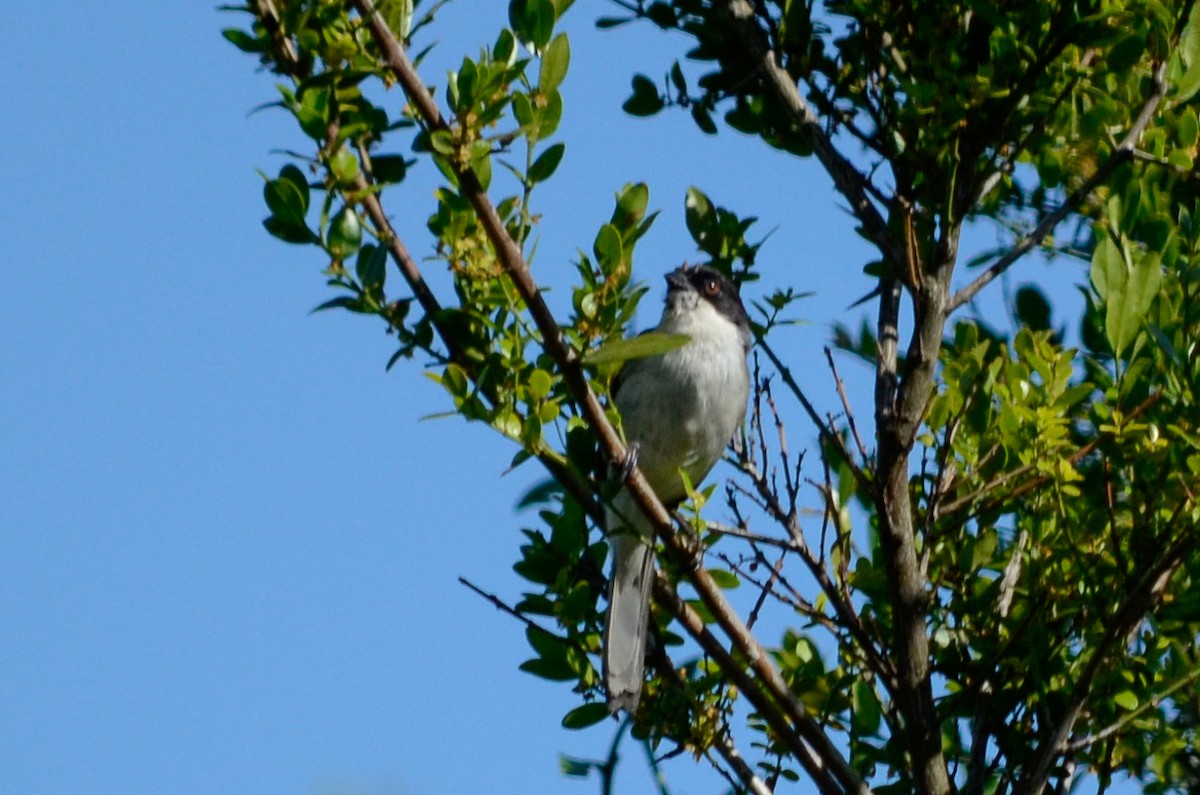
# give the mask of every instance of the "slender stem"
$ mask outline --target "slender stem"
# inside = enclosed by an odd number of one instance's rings
[[[1141,703],[1138,707],[1110,725],[1094,733],[1070,742],[1062,751],[1068,754],[1075,754],[1103,741],[1116,734],[1150,710],[1153,709],[1180,690],[1191,685],[1200,680],[1200,667],[1182,677],[1165,689],[1156,694],[1151,698]]]

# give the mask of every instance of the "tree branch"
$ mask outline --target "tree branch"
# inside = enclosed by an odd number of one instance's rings
[[[1158,561],[1148,569],[1126,596],[1115,614],[1107,624],[1107,629],[1094,648],[1079,678],[1074,684],[1066,707],[1054,730],[1039,746],[1031,772],[1022,778],[1014,788],[1013,795],[1036,795],[1042,792],[1052,772],[1054,761],[1069,747],[1067,740],[1085,705],[1095,680],[1103,666],[1110,660],[1114,646],[1132,632],[1154,606],[1170,578],[1182,563],[1186,555],[1196,546],[1197,538],[1190,533],[1164,552]]]
[[[355,187],[362,195],[361,202],[379,235],[382,243],[387,245],[401,273],[426,316],[430,318],[451,359],[469,373],[476,373],[477,363],[471,360],[445,329],[439,319],[443,313],[442,306],[426,282],[420,269],[390,222],[375,191],[365,175],[360,170]],[[602,520],[603,512],[588,483],[560,459],[543,451],[535,451],[536,458],[597,523]]]
[[[776,97],[807,137],[815,155],[830,175],[837,190],[846,198],[855,217],[862,223],[863,231],[893,266],[900,267],[905,261],[902,250],[895,247],[889,235],[884,218],[869,198],[870,189],[867,179],[836,148],[821,126],[819,118],[799,92],[795,82],[777,60],[756,20],[754,8],[748,0],[725,0],[725,11],[733,22],[736,38],[750,57],[767,87]]]
[[[870,791],[863,782],[859,787],[847,788],[841,781],[846,773],[858,777],[847,765],[845,771],[838,772],[826,765],[827,760],[821,749],[829,740],[811,719],[807,729],[798,727],[799,731],[793,731],[784,723],[781,727],[778,721],[779,711],[765,691],[761,677],[754,677],[746,670],[744,662],[736,659],[732,654],[708,629],[702,617],[685,601],[681,599],[662,571],[656,571],[654,581],[654,600],[674,615],[710,658],[714,660],[729,680],[770,724],[780,740],[787,746],[824,795],[838,795],[855,792],[867,795]],[[816,747],[808,744],[813,740],[817,741]]]
[[[770,795],[765,785],[737,750],[727,731],[720,731],[714,745],[718,752],[735,771],[748,790],[758,795]],[[586,654],[586,650],[533,621],[492,593],[486,591],[460,575],[457,581],[487,601],[499,610],[516,619],[530,629]],[[659,659],[654,661],[661,675],[674,677],[679,685],[683,684],[669,657],[664,653],[661,644],[655,647],[661,654]]]
[[[927,404],[943,326],[948,285],[953,262],[937,263],[920,282],[909,247],[899,246],[863,187],[864,177],[836,150],[790,76],[780,67],[765,40],[748,0],[726,0],[726,9],[734,24],[736,37],[752,57],[764,81],[809,138],[814,151],[862,225],[862,229],[897,273],[909,276],[916,303],[917,322],[907,356],[903,383],[898,379],[897,354],[900,286],[895,277],[881,279],[876,394],[876,425],[879,442],[876,483],[870,489],[877,503],[894,617],[895,664],[898,674],[896,699],[907,726],[908,749],[913,759],[919,792],[925,795],[943,795],[952,789],[941,748],[941,733],[933,700],[928,654],[925,581],[915,550],[907,466],[909,450]],[[945,250],[953,254],[953,240]]]
[[[1182,689],[1196,683],[1200,678],[1200,668],[1191,671],[1151,698],[1141,703],[1138,707],[1103,729],[1069,743],[1062,749],[1065,754],[1075,754],[1108,739]]]
[[[862,779],[850,766],[786,684],[763,647],[747,629],[710,575],[700,567],[683,565],[684,575],[756,674],[756,682],[771,694],[755,706],[778,732],[790,723],[799,735],[796,740],[799,762],[828,795],[871,792]],[[555,361],[570,392],[594,432],[607,461],[614,466],[626,461],[627,450],[609,421],[599,400],[591,389],[577,352],[567,344],[557,323],[544,301],[517,244],[513,241],[473,170],[452,164],[465,197],[471,205],[500,262],[524,302],[542,337],[542,346]],[[386,64],[395,72],[399,84],[430,131],[450,129],[400,43],[369,0],[349,0],[366,21]],[[688,542],[675,532],[672,520],[640,471],[632,466],[624,484],[654,526],[665,546],[678,561],[685,562],[693,558]],[[705,627],[693,611],[696,622],[684,623],[691,634]],[[737,667],[726,652],[731,673]]]
[[[1122,165],[1133,158],[1137,144],[1169,88],[1165,78],[1166,60],[1154,70],[1152,82],[1153,88],[1130,129],[1106,161],[1067,198],[1060,207],[1048,215],[1012,248],[970,283],[956,292],[947,304],[946,311],[947,316],[976,296],[984,287],[1006,271],[1026,253],[1042,242],[1064,218],[1077,208]]]

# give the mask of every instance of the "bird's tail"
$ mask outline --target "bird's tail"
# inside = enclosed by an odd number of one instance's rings
[[[648,625],[649,601],[654,565],[652,542],[640,533],[627,531],[610,534],[609,542],[614,552],[614,563],[603,649],[603,665],[610,712],[614,714],[622,708],[633,714],[638,705],[644,678],[644,658]],[[636,507],[631,508],[633,523],[642,518]]]

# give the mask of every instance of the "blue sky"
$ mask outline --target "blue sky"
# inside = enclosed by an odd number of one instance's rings
[[[566,779],[558,773],[557,753],[598,758],[609,744],[611,725],[574,734],[558,727],[576,696],[515,669],[528,656],[521,627],[457,584],[461,575],[512,600],[523,586],[511,569],[520,540],[516,498],[538,475],[530,468],[500,477],[515,449],[481,426],[423,418],[449,405],[413,362],[384,373],[392,343],[377,323],[340,313],[307,314],[327,297],[316,252],[279,243],[263,232],[260,169],[274,173],[284,161],[270,151],[305,143],[286,115],[248,111],[273,98],[272,79],[218,35],[243,19],[203,3],[61,2],[12,4],[0,34],[0,143],[8,188],[1,199],[6,287],[0,294],[0,638],[0,790],[45,793],[455,793],[596,792],[595,783]],[[785,342],[819,405],[835,408],[820,348],[850,302],[869,288],[858,274],[869,257],[816,164],[783,157],[730,131],[705,139],[681,113],[637,121],[619,113],[634,70],[660,76],[686,43],[640,25],[602,33],[590,23],[614,6],[580,1],[567,17],[574,59],[564,90],[566,160],[539,198],[543,228],[535,269],[561,307],[575,250],[587,249],[623,183],[646,180],[662,217],[638,251],[638,275],[653,286],[640,324],[654,324],[665,271],[695,256],[683,226],[683,192],[698,184],[718,203],[760,217],[759,233],[778,228],[762,251],[763,279],[749,297],[789,284],[819,294],[798,309],[812,322],[788,332]],[[494,37],[506,18],[505,3],[455,0],[440,17],[425,79],[440,84],[446,68]],[[411,250],[425,257],[434,170],[425,163],[387,204]],[[677,792],[717,792],[721,781],[684,757],[666,767]],[[631,752],[619,792],[646,791],[641,761]],[[425,263],[436,284],[446,283],[436,262]]]

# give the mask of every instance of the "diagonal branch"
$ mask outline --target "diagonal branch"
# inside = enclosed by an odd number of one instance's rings
[[[785,727],[781,732],[772,717],[779,713],[770,696],[746,667],[744,661],[740,661],[709,631],[702,617],[681,597],[662,572],[655,571],[654,594],[656,603],[664,607],[678,620],[712,660],[716,662],[725,676],[768,722],[814,780],[823,795],[832,795],[853,790],[845,790],[825,766],[823,758],[795,732]],[[864,785],[859,792],[869,792]]]
[[[815,155],[830,175],[836,188],[849,203],[853,215],[861,222],[864,233],[894,267],[900,268],[905,261],[904,252],[895,246],[888,232],[885,220],[869,197],[872,192],[868,181],[836,147],[821,125],[818,117],[806,100],[801,96],[795,82],[777,60],[756,20],[755,11],[749,0],[725,0],[725,11],[733,22],[736,38],[751,58],[768,89],[773,93],[807,137]]]
[[[1134,158],[1136,146],[1169,88],[1165,78],[1166,60],[1155,68],[1152,78],[1153,90],[1144,103],[1132,126],[1106,161],[1074,191],[1070,194],[1060,207],[1048,215],[1013,247],[970,283],[955,293],[949,301],[945,310],[948,315],[974,298],[984,287],[1006,271],[1019,259],[1049,236],[1057,225],[1079,206],[1122,165]]]
[[[1092,734],[1072,741],[1063,748],[1064,753],[1075,754],[1099,743],[1118,733],[1179,691],[1196,683],[1200,678],[1200,667],[1184,675],[1169,686],[1141,704],[1135,709],[1108,726]]]
[[[792,692],[757,639],[747,629],[710,575],[699,566],[682,566],[685,576],[755,674],[754,683],[765,691],[756,707],[783,737],[797,732],[796,750],[809,749],[798,760],[826,794],[853,793],[865,795],[871,791]],[[544,302],[517,243],[512,239],[473,170],[454,164],[455,175],[505,271],[523,300],[542,337],[543,348],[555,361],[570,392],[593,431],[608,462],[616,466],[627,459],[627,450],[608,419],[584,372],[578,353],[567,343],[552,313]],[[368,26],[387,66],[392,69],[408,98],[431,132],[449,128],[403,47],[375,9],[373,0],[351,0]],[[676,560],[686,562],[693,559],[688,541],[675,532],[672,520],[640,471],[633,466],[624,484]],[[696,625],[686,625],[695,637]]]
[[[1101,670],[1112,658],[1118,643],[1129,635],[1155,606],[1170,579],[1197,544],[1194,534],[1187,534],[1164,552],[1158,561],[1149,568],[1126,596],[1110,621],[1104,634],[1093,650],[1072,690],[1062,715],[1053,731],[1039,746],[1031,770],[1014,788],[1013,795],[1035,795],[1042,792],[1052,772],[1055,760],[1070,747],[1067,740],[1085,706],[1095,681]]]

